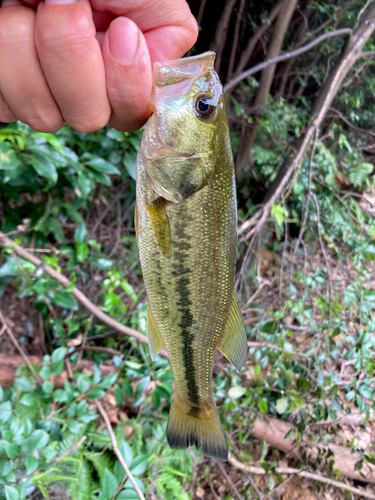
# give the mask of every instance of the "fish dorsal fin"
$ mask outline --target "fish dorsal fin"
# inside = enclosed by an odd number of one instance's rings
[[[134,220],[135,232],[137,244],[138,244],[138,212],[137,203],[135,204],[134,215]]]
[[[155,204],[146,204],[148,213],[150,218],[153,230],[154,235],[160,250],[163,256],[167,258],[170,256],[171,250],[171,238],[169,222],[167,214],[165,209],[164,200],[160,198]]]
[[[239,372],[246,360],[248,350],[247,345],[247,339],[242,319],[242,315],[238,305],[236,294],[233,291],[232,301],[229,312],[225,328],[224,333],[217,346],[217,349],[227,358],[229,362],[235,366]]]
[[[148,304],[147,311],[147,334],[149,343],[149,347],[152,360],[154,361],[157,355],[160,353],[164,346],[164,343],[162,339],[149,305]]]

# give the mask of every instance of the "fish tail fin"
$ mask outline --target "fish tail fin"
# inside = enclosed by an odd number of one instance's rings
[[[202,409],[191,409],[183,402],[179,396],[175,392],[172,402],[167,427],[167,439],[169,446],[173,449],[185,449],[195,444],[196,448],[201,449],[204,454],[212,458],[224,461],[228,461],[228,448],[225,435],[223,430],[215,404],[213,400]]]

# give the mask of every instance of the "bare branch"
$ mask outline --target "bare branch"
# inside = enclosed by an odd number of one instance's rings
[[[76,287],[71,292],[83,306],[96,316],[97,318],[113,328],[127,335],[135,338],[142,343],[148,343],[147,336],[118,322],[102,311],[94,304]],[[39,266],[43,265],[43,270],[49,275],[67,289],[72,283],[64,276],[38,258],[28,252],[22,247],[6,236],[4,233],[0,232],[0,246],[12,248],[15,253],[33,263],[34,265]],[[166,352],[162,350],[162,355],[166,356]]]
[[[239,500],[243,500],[243,497],[241,496],[233,482],[227,473],[224,467],[221,462],[218,461],[216,462],[225,478],[226,478],[228,485],[230,488],[232,492],[238,499]]]
[[[5,330],[8,334],[9,337],[16,348],[18,350],[27,366],[35,378],[38,384],[41,385],[43,381],[42,380],[41,378],[36,372],[29,360],[24,350],[19,344],[16,339],[12,331],[8,325],[4,317],[0,311],[0,321],[2,322],[3,326],[1,333]]]
[[[375,500],[375,495],[343,483],[324,476],[298,469],[286,467],[276,467],[275,472],[279,474],[295,475],[323,483],[338,488],[342,490],[349,491],[363,498],[366,498],[371,500]],[[273,471],[266,472],[265,468],[247,465],[247,466],[235,458],[230,456],[228,460],[232,466],[246,473],[258,475],[265,475]]]
[[[95,403],[98,410],[103,419],[109,434],[113,448],[113,450],[117,457],[122,467],[124,468],[125,472],[133,486],[140,500],[145,500],[145,498],[133,476],[130,470],[121,454],[117,444],[116,438],[113,431],[109,418],[103,407],[99,401],[96,401]]]
[[[241,81],[254,74],[261,71],[269,66],[286,60],[297,56],[302,54],[308,51],[326,39],[339,36],[350,35],[352,34],[352,29],[348,28],[343,28],[338,30],[326,33],[305,45],[293,51],[287,52],[258,64],[240,74],[227,83],[224,87],[224,91],[227,92],[231,90],[234,87]]]

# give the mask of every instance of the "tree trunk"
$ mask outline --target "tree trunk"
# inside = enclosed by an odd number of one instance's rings
[[[305,39],[305,34],[308,28],[308,20],[311,15],[312,11],[311,9],[307,9],[312,0],[308,0],[305,7],[304,18],[303,22],[301,22],[292,42],[290,50],[297,48],[302,45]],[[285,62],[280,72],[282,76],[278,91],[275,97],[275,101],[279,101],[279,100],[284,94],[290,71],[294,63],[296,58],[293,58]]]
[[[250,39],[247,46],[245,50],[243,50],[238,64],[235,72],[235,76],[237,76],[242,72],[249,62],[250,58],[253,53],[255,47],[260,38],[264,35],[279,13],[283,4],[284,0],[280,0],[273,8],[270,13],[267,20],[262,24]]]
[[[242,19],[246,0],[240,0],[240,5],[237,14],[233,43],[232,44],[230,57],[227,74],[227,81],[229,81],[232,75],[236,56],[238,45],[239,38]]]
[[[201,26],[202,21],[206,5],[207,0],[201,0],[198,14],[196,19],[198,26]]]
[[[278,198],[295,169],[301,162],[311,143],[312,137],[316,131],[321,126],[326,114],[341,86],[343,81],[352,67],[360,56],[363,47],[367,42],[374,31],[375,27],[375,4],[373,4],[361,18],[357,28],[350,37],[343,48],[337,64],[332,68],[328,77],[322,87],[313,107],[312,112],[313,118],[305,133],[302,137],[295,140],[291,147],[291,151],[298,151],[295,155],[292,154],[288,156],[281,167],[275,180],[271,185],[264,199],[264,203],[272,201]]]
[[[221,62],[223,52],[225,47],[227,36],[228,31],[233,11],[235,5],[237,0],[227,0],[226,2],[221,16],[216,30],[214,39],[210,46],[210,50],[216,52],[215,68],[218,74],[220,72]]]
[[[262,116],[267,100],[272,83],[276,67],[276,63],[264,69],[261,75],[259,86],[257,90],[254,102],[254,106],[256,109],[255,120],[251,128],[247,128],[240,141],[236,158],[236,173],[238,178],[242,168],[247,160],[249,151],[258,133],[259,127],[259,121],[256,119]],[[277,56],[280,52],[289,24],[298,0],[283,0],[280,13],[276,21],[267,56],[270,59]]]

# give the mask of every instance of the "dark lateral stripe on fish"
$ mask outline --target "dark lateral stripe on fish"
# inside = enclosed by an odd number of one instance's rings
[[[196,380],[196,372],[193,360],[194,351],[192,345],[194,338],[191,328],[193,324],[193,315],[190,308],[192,304],[189,287],[191,270],[188,266],[186,261],[188,256],[187,253],[181,251],[179,252],[174,252],[173,268],[172,275],[179,277],[176,281],[176,292],[178,296],[177,304],[178,310],[181,314],[181,320],[178,325],[181,329],[182,350],[183,360],[183,365],[185,369],[185,373],[189,398],[189,402],[194,406],[198,406],[200,402],[199,392]],[[173,247],[177,246],[181,248],[185,245],[190,245],[189,238],[185,232],[183,223],[179,221],[177,235],[179,241],[171,243]]]

